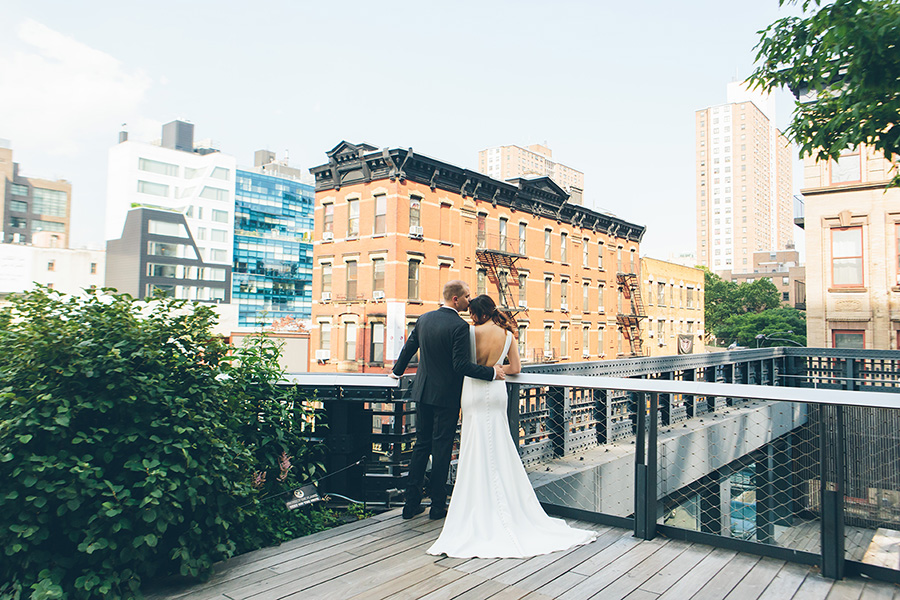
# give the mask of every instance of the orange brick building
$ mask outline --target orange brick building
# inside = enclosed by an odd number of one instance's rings
[[[641,353],[640,342],[639,244],[645,228],[582,207],[548,177],[502,181],[403,149],[382,149],[343,142],[327,153],[328,163],[311,169],[316,181],[312,329],[312,371],[387,372],[419,315],[439,307],[443,283],[455,278],[468,282],[474,295],[486,292],[515,313],[519,324],[519,352],[525,362],[597,360]]]

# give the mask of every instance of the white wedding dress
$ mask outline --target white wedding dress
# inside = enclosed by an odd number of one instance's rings
[[[595,532],[571,528],[563,520],[547,516],[539,503],[511,437],[507,419],[507,388],[503,380],[488,381],[466,378],[462,390],[461,403],[463,419],[457,477],[443,528],[438,540],[426,551],[430,554],[462,558],[522,558],[564,550],[593,541],[596,537]],[[498,364],[502,364],[509,350],[513,337],[508,331],[505,346]],[[475,356],[474,327],[469,331],[473,356]]]

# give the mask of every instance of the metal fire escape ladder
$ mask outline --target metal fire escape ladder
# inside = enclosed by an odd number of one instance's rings
[[[486,240],[484,234],[479,234],[480,239],[476,252],[476,260],[478,265],[485,269],[487,278],[497,289],[501,298],[501,305],[505,305],[505,309],[515,314],[519,311],[516,299],[517,294],[513,294],[510,286],[519,286],[518,273],[515,264],[519,256],[505,251],[491,248],[491,243]],[[505,286],[501,280],[501,273],[504,269],[507,272]]]
[[[641,334],[640,320],[647,317],[640,290],[640,283],[636,274],[632,273],[617,273],[617,283],[622,289],[623,295],[630,301],[631,314],[618,314],[617,322],[629,342],[632,354],[639,357],[643,352]]]

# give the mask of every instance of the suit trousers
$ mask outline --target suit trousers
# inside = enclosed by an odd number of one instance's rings
[[[432,457],[432,466],[429,491],[433,506],[443,504],[447,495],[447,482],[452,451],[459,415],[459,407],[443,407],[417,402],[416,440],[411,459],[406,492],[406,504],[416,504],[421,500],[425,471],[429,455]]]

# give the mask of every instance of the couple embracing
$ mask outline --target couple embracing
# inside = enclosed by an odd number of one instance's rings
[[[396,361],[391,376],[399,377],[417,350],[420,357],[411,395],[417,406],[416,439],[409,471],[403,519],[409,519],[423,512],[422,501],[424,476],[429,454],[432,458],[430,519],[447,518],[440,536],[427,553],[462,558],[480,557],[484,558],[527,557],[570,548],[596,539],[594,532],[570,528],[563,520],[548,517],[539,504],[510,435],[507,418],[506,375],[519,373],[520,362],[514,338],[516,327],[514,317],[498,309],[491,297],[483,295],[470,300],[468,284],[458,280],[448,282],[443,289],[444,306],[420,317]],[[449,508],[445,507],[450,459],[460,408],[462,412],[462,430],[457,477]],[[469,326],[458,313],[468,310],[475,325]]]

